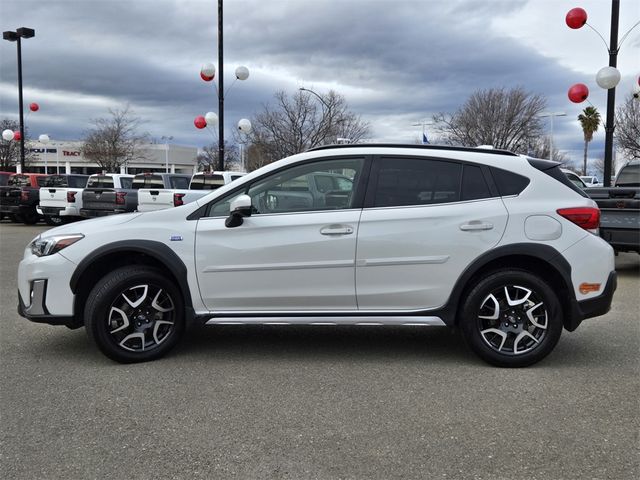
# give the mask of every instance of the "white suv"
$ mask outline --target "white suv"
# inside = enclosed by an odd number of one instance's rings
[[[413,145],[346,145],[319,148],[275,162],[220,188],[192,204],[157,212],[124,214],[51,229],[31,242],[19,267],[19,313],[32,321],[87,328],[89,335],[106,356],[120,362],[146,361],[162,356],[178,342],[188,321],[210,324],[411,325],[460,327],[472,349],[485,360],[499,366],[525,366],[541,360],[556,346],[563,327],[572,332],[584,319],[608,312],[616,285],[613,249],[597,235],[599,211],[595,203],[569,181],[555,162],[532,159],[505,151]]]

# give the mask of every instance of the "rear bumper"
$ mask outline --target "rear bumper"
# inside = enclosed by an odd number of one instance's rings
[[[635,251],[640,253],[640,229],[625,229],[601,227],[600,230],[600,236],[611,245],[614,249],[622,251]]]
[[[567,330],[572,331],[576,329],[583,320],[603,315],[610,310],[614,293],[617,287],[617,273],[613,270],[609,275],[606,285],[602,294],[596,297],[587,299],[580,301],[574,301],[572,307],[572,313],[570,321],[564,323]]]

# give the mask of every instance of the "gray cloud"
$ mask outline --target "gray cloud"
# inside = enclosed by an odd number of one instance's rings
[[[526,43],[491,28],[492,19],[511,16],[537,3],[541,14],[545,16],[544,3],[524,0],[461,0],[453,1],[369,0],[341,1],[247,0],[225,2],[225,83],[230,85],[234,67],[244,63],[253,71],[248,81],[236,83],[226,101],[227,136],[239,118],[251,116],[279,90],[293,92],[302,85],[322,91],[332,88],[346,95],[352,108],[373,124],[374,135],[382,140],[410,141],[420,133],[411,125],[437,112],[454,110],[477,88],[522,86],[548,98],[550,109],[566,109],[572,116],[556,123],[557,144],[563,149],[580,152],[581,134],[573,113],[584,107],[567,104],[566,89],[583,76]],[[199,64],[217,59],[217,15],[215,1],[141,0],[77,0],[71,1],[3,0],[0,15],[3,31],[24,25],[36,28],[36,37],[24,42],[25,87],[42,105],[42,111],[28,117],[32,133],[47,132],[58,138],[79,138],[91,118],[105,116],[108,106],[119,107],[128,103],[144,119],[151,135],[174,135],[177,142],[204,146],[212,140],[208,134],[194,130],[193,117],[218,108],[212,85],[199,80]],[[3,41],[0,48],[0,115],[16,116],[15,46]],[[638,48],[638,37],[630,37],[625,48]],[[591,148],[598,151],[601,141],[597,135]]]

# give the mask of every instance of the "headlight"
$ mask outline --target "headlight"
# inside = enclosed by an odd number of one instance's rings
[[[54,254],[82,239],[85,236],[81,234],[69,234],[67,235],[56,235],[48,237],[39,237],[33,240],[30,245],[31,252],[35,255],[40,257]]]

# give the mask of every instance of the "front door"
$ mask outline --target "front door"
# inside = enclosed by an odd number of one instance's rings
[[[196,267],[202,299],[209,310],[215,312],[264,312],[297,311],[314,312],[356,310],[355,281],[355,254],[358,223],[361,212],[360,179],[365,163],[364,158],[345,158],[310,162],[281,170],[258,179],[210,205],[207,216],[198,221],[196,236]],[[254,211],[250,217],[245,217],[242,225],[231,228],[224,227],[231,200],[244,192],[251,197]],[[318,189],[315,180],[320,175],[337,177],[336,190],[322,191]]]

